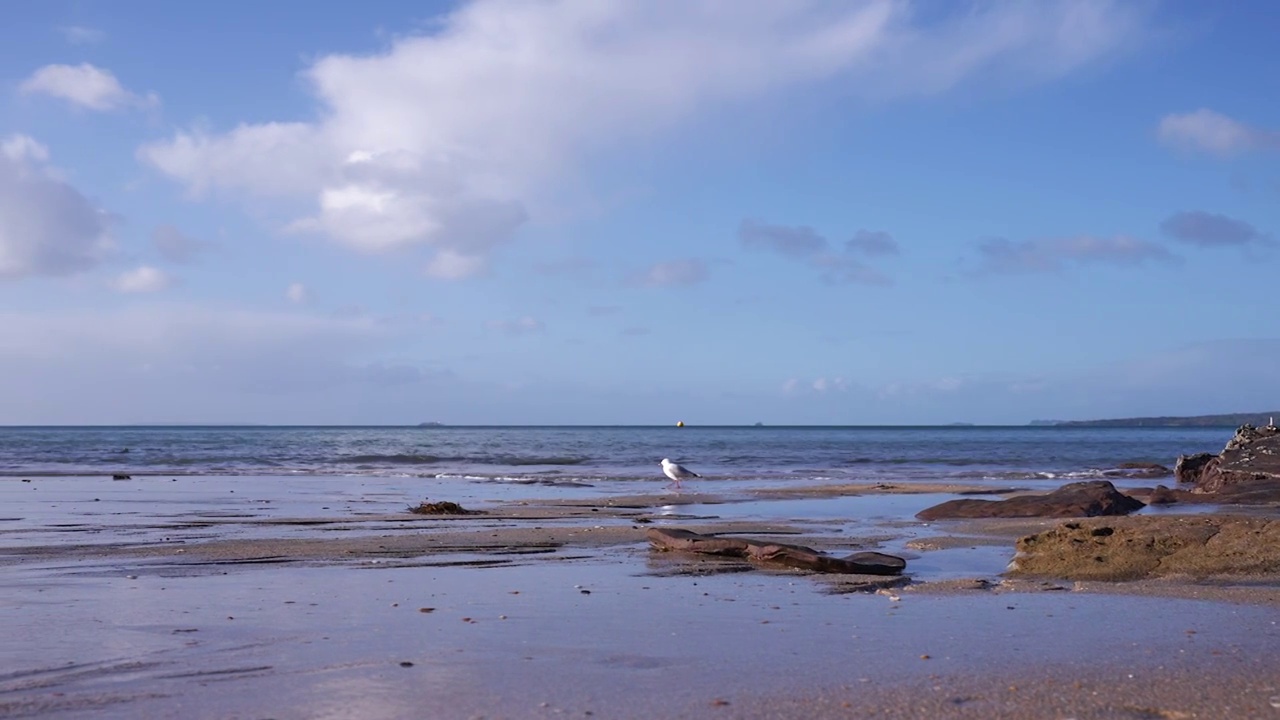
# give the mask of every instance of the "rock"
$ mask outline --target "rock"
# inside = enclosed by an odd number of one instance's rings
[[[1117,477],[1137,479],[1150,479],[1166,477],[1173,475],[1174,471],[1167,467],[1156,463],[1132,462],[1127,462],[1118,464],[1114,469],[1104,470],[1103,475],[1109,477]]]
[[[112,479],[119,481],[126,480],[130,480],[131,476],[127,474],[121,473],[117,473],[112,475]]]
[[[1066,523],[1048,531],[1022,538],[1017,543],[1018,553],[1006,574],[1017,577],[1047,577],[1075,580],[1126,580],[1175,575],[1199,578],[1226,576],[1280,574],[1280,520],[1254,517],[1206,515],[1186,516],[1165,515],[1086,520]]]
[[[1221,453],[1216,456],[1205,453],[1179,457],[1175,472],[1178,483],[1193,486],[1192,491],[1199,493],[1218,493],[1233,485],[1280,480],[1280,428],[1273,425],[1257,428],[1246,424],[1239,428]]]
[[[425,501],[417,506],[412,506],[407,510],[412,513],[419,514],[452,515],[467,515],[484,514],[483,511],[479,511],[467,510],[455,502],[447,501],[434,502],[430,503]]]
[[[1179,455],[1176,462],[1174,474],[1176,482],[1180,484],[1194,484],[1206,470],[1207,465],[1214,463],[1216,467],[1217,456],[1210,453],[1198,453],[1193,455]]]
[[[1019,496],[1000,501],[973,499],[956,499],[920,511],[915,517],[924,520],[988,518],[1037,517],[1088,517],[1104,515],[1124,515],[1145,507],[1144,503],[1119,492],[1110,481],[1087,481],[1067,484],[1048,494],[1036,496]]]
[[[1127,490],[1128,494],[1151,505],[1165,505],[1179,503],[1252,505],[1280,505],[1280,479],[1261,479],[1248,482],[1225,485],[1219,491],[1212,493],[1203,493],[1160,485],[1153,488],[1139,488]]]
[[[898,575],[905,569],[906,561],[899,557],[873,552],[859,552],[842,559],[827,555],[807,547],[740,538],[726,538],[704,535],[677,528],[650,528],[645,535],[656,550],[677,551],[745,558],[753,562],[774,563],[796,568],[813,570],[817,572],[882,575]]]

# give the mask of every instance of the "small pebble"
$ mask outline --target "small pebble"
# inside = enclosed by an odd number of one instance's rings
[[[408,668],[409,667],[413,667],[414,663],[410,661],[403,661],[398,664],[402,667]]]

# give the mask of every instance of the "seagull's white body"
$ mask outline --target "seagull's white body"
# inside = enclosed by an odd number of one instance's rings
[[[673,481],[676,488],[680,487],[681,481],[690,478],[699,478],[701,476],[676,463],[664,458],[661,462],[661,466],[664,474]]]

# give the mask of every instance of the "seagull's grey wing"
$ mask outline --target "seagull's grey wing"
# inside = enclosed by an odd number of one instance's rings
[[[674,471],[678,474],[682,476],[701,477],[700,475],[689,470],[683,466],[678,464],[674,466]]]

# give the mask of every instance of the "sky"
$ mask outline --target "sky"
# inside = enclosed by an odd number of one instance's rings
[[[947,424],[1280,410],[1280,10],[1273,2],[809,0],[471,0],[466,2],[180,3],[157,0],[51,0],[5,5],[0,30],[0,424],[266,423],[296,424]]]

